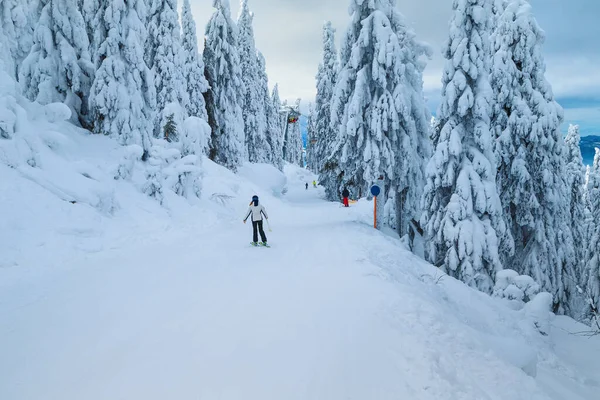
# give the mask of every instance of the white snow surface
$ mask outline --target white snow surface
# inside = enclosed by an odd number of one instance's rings
[[[114,180],[114,173],[122,161],[122,149],[112,138],[87,135],[61,121],[61,133],[45,139],[49,149],[39,153],[36,167],[0,163],[0,399],[15,400],[176,399],[269,400],[316,399],[531,400],[546,399],[593,400],[600,390],[600,339],[573,335],[586,329],[569,318],[552,316],[547,310],[549,297],[542,292],[520,310],[511,309],[506,299],[492,298],[452,279],[408,251],[399,240],[370,227],[372,203],[362,200],[348,208],[324,201],[323,189],[303,188],[316,177],[298,167],[287,165],[283,174],[271,166],[246,164],[237,175],[205,159],[201,200],[192,203],[174,195],[162,205],[141,193],[132,181]],[[270,217],[269,249],[250,247],[251,229],[241,221],[252,194],[259,195]],[[111,198],[108,211],[97,205],[101,198]]]

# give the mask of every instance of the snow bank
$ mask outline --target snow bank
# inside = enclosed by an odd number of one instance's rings
[[[238,176],[255,184],[265,191],[276,197],[281,197],[286,191],[287,180],[284,174],[272,165],[268,164],[254,164],[246,163],[238,169]]]
[[[44,106],[45,117],[47,121],[52,123],[55,122],[66,121],[71,118],[72,112],[70,108],[66,104],[62,103],[51,103]]]

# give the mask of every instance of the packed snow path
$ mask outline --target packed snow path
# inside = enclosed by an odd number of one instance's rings
[[[436,399],[549,399],[538,383],[544,379],[552,383],[557,377],[543,368],[537,382],[514,364],[522,361],[503,357],[502,352],[532,353],[525,344],[509,339],[519,328],[505,322],[502,314],[491,315],[486,297],[450,281],[450,289],[442,290],[434,270],[400,247],[397,240],[374,231],[366,222],[365,208],[344,208],[320,200],[320,191],[296,184],[282,200],[265,201],[274,232],[267,232],[272,249],[250,247],[251,228],[235,218],[193,218],[181,229],[158,231],[149,240],[136,239],[134,231],[124,246],[73,259],[73,267],[11,280],[0,291],[0,398],[13,400],[178,399],[266,400],[317,399]],[[586,386],[594,393],[594,379],[568,392],[570,400],[587,399]],[[557,384],[555,399],[561,398],[563,386]]]

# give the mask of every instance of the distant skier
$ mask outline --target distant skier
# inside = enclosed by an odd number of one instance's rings
[[[305,184],[305,189],[308,190],[308,186],[309,186],[308,182],[306,183]]]
[[[313,181],[312,184],[313,182],[313,187],[316,188],[317,188],[317,183],[314,179]]]
[[[243,222],[246,223],[247,219],[251,217],[253,228],[253,245],[258,245],[258,234],[259,232],[262,240],[260,244],[267,247],[267,238],[264,232],[263,227],[263,217],[268,220],[268,216],[264,207],[261,203],[260,205],[258,196],[254,195],[248,209],[247,214]]]
[[[344,188],[342,192],[343,202],[343,203],[345,207],[349,207],[349,199],[348,199],[350,194],[347,188]]]

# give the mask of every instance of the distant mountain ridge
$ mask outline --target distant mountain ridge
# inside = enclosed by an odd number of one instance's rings
[[[583,159],[584,165],[592,165],[595,153],[595,148],[600,148],[600,136],[595,136],[589,135],[591,136],[587,136],[581,137],[580,147]]]

